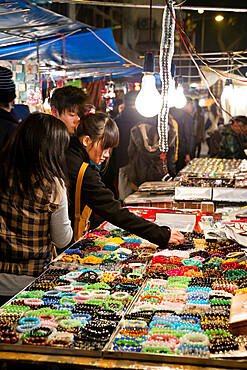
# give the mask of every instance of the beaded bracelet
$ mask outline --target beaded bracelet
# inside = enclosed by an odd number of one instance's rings
[[[24,299],[24,304],[27,306],[38,306],[43,304],[44,303],[43,300],[42,300],[38,298],[26,298],[28,299]]]
[[[40,323],[40,318],[31,316],[27,316],[29,317],[24,317],[19,320],[19,325],[34,325]]]
[[[65,304],[66,305],[74,305],[78,302],[74,299],[68,298],[66,297],[64,297],[59,300],[59,304],[61,305]]]
[[[161,303],[163,298],[158,296],[150,295],[144,295],[146,296],[142,296],[140,299],[140,303],[144,302],[148,302],[147,301],[152,304],[153,303],[159,304]]]
[[[28,337],[30,338],[26,338],[21,342],[25,345],[34,345],[47,346],[48,344],[48,339],[43,337],[34,337],[36,338]]]
[[[86,314],[82,314],[76,313],[78,314],[73,314],[71,315],[71,319],[75,319],[85,321],[90,321],[92,317],[91,316],[91,315],[84,313]]]
[[[73,342],[74,338],[74,334],[73,333],[65,332],[58,332],[55,337],[55,339],[62,340],[66,340],[68,342]]]
[[[26,333],[31,331],[33,329],[37,329],[35,328],[41,327],[41,323],[36,323],[38,324],[30,324],[18,325],[16,328],[17,331],[22,333]]]
[[[55,286],[55,290],[57,290],[61,292],[61,291],[63,292],[72,291],[74,290],[74,286],[72,285],[57,285],[59,286]]]
[[[180,338],[180,342],[181,344],[194,345],[208,346],[209,344],[209,339],[207,335],[200,333],[194,333],[190,334],[186,334],[182,337]]]
[[[52,332],[51,328],[43,326],[36,329],[37,328],[35,328],[30,331],[30,336],[33,337],[44,337],[46,338],[52,334]]]
[[[147,323],[145,321],[141,320],[131,320],[125,319],[127,320],[121,320],[120,324],[122,327],[129,328],[129,327],[132,328],[132,327],[135,328],[145,328],[147,327]]]
[[[93,298],[98,299],[108,299],[106,298],[110,295],[110,291],[106,290],[93,290],[91,291]]]
[[[128,298],[129,297],[129,293],[127,292],[116,292],[112,294],[112,298],[115,300],[124,300]]]
[[[80,327],[87,322],[82,320],[72,319],[62,319],[59,323],[63,329],[64,328],[68,329],[71,328]]]
[[[71,346],[71,342],[68,341],[64,339],[60,339],[56,338],[56,339],[51,340],[49,343],[50,346],[58,348],[69,348]]]
[[[105,303],[105,308],[107,309],[122,310],[123,308],[123,304],[118,300],[110,300],[106,302]]]

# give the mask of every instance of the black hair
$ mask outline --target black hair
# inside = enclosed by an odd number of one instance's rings
[[[89,100],[88,99],[87,95],[83,92],[83,90],[77,87],[70,85],[59,88],[55,89],[55,90],[52,95],[50,104],[51,106],[56,108],[60,116],[66,109],[72,112],[76,110],[79,105],[84,103]]]
[[[124,100],[125,107],[131,107],[135,106],[135,102],[138,94],[138,92],[133,90],[125,94],[123,98]]]
[[[10,103],[8,102],[0,102],[0,108],[10,108]]]
[[[216,119],[217,115],[217,110],[216,105],[215,103],[211,104],[210,109],[210,110]]]
[[[54,190],[56,196],[56,178],[62,185],[62,180],[66,183],[67,174],[66,171],[66,162],[64,152],[69,144],[70,137],[67,129],[62,121],[48,114],[42,113],[32,113],[25,119],[21,123],[0,153],[0,163],[5,164],[0,167],[0,191],[5,194],[9,191],[9,177],[10,173],[13,181],[11,185],[11,191],[29,199],[36,200],[35,187],[35,183],[38,182],[42,190],[46,191],[45,182],[49,184],[51,190]]]
[[[200,105],[198,104],[197,106],[196,104],[195,111],[196,112],[200,114],[201,113],[202,115],[202,109]]]
[[[78,137],[89,136],[92,141],[92,145],[100,140],[102,143],[102,149],[114,148],[118,145],[119,139],[119,131],[117,125],[113,119],[109,117],[110,116],[103,112],[97,112],[93,113],[91,112],[95,107],[91,104],[87,104],[79,107],[78,112],[80,119],[80,123],[77,128],[76,134]]]
[[[232,117],[234,118],[230,120],[230,124],[234,124],[234,121],[241,122],[242,122],[244,126],[247,125],[247,117],[243,115],[239,115],[239,116]]]

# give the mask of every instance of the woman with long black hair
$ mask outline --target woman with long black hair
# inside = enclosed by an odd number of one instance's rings
[[[50,262],[52,255],[52,244],[59,248],[63,248],[72,240],[72,230],[68,216],[66,188],[66,164],[64,152],[69,143],[70,138],[66,126],[58,119],[50,115],[41,113],[35,113],[29,115],[19,126],[0,153],[0,272],[0,305],[22,289],[44,270],[45,266]]]

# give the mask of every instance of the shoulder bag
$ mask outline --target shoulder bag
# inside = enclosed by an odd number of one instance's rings
[[[78,175],[76,184],[75,201],[75,210],[74,231],[74,240],[76,241],[82,237],[85,233],[85,232],[89,230],[90,224],[89,220],[92,210],[87,206],[85,206],[81,213],[81,188],[84,175],[87,167],[88,167],[88,163],[83,162],[80,168]]]

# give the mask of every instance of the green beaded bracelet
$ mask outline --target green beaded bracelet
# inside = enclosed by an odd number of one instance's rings
[[[105,308],[108,309],[121,310],[123,307],[123,303],[122,305],[121,301],[117,300],[109,300],[105,302]]]

